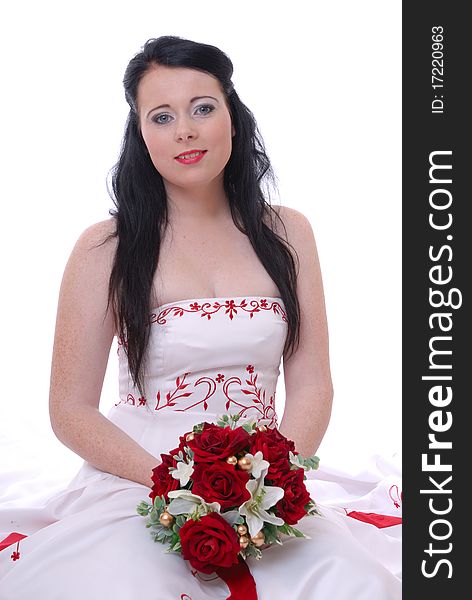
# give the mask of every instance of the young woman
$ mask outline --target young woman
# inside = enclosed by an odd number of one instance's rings
[[[51,427],[61,441],[84,459],[84,465],[70,484],[40,509],[2,511],[0,532],[22,532],[21,552],[0,552],[0,600],[103,598],[104,594],[119,600],[144,597],[162,600],[227,598],[229,589],[219,577],[206,581],[179,556],[165,553],[165,547],[152,541],[134,508],[150,493],[152,471],[181,435],[201,421],[211,422],[224,412],[236,412],[270,428],[276,425],[304,457],[316,452],[328,425],[333,394],[329,363],[328,334],[321,275],[313,232],[307,217],[294,209],[270,206],[262,191],[262,182],[273,174],[253,115],[241,101],[231,81],[233,67],[229,58],[215,47],[169,36],[149,40],[129,64],[123,82],[130,109],[120,157],[113,174],[114,210],[111,218],[91,226],[79,237],[66,266],[59,296],[50,388]],[[356,521],[356,527],[368,528],[369,545],[359,543],[345,511],[321,506],[323,515],[304,518],[298,525],[311,539],[293,540],[267,549],[262,560],[250,563],[260,599],[392,600],[401,598],[400,583],[392,565],[399,560],[378,528]],[[99,399],[113,336],[118,338],[120,399],[106,417],[99,412]],[[286,390],[285,409],[280,424],[273,406],[282,355]],[[316,500],[316,487],[307,482],[311,496]]]

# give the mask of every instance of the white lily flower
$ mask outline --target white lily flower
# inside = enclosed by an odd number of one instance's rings
[[[262,451],[257,451],[255,455],[248,453],[244,457],[252,459],[252,466],[250,472],[256,480],[263,477],[267,474],[269,466],[270,466],[269,462],[263,459],[263,455]]]
[[[239,511],[237,510],[230,510],[232,511],[228,511],[221,513],[221,516],[232,526],[236,524],[240,517]]]
[[[191,513],[197,510],[202,514],[207,514],[210,512],[221,512],[221,505],[217,502],[207,503],[202,497],[192,493],[190,490],[173,490],[168,493],[168,497],[173,499],[169,504],[167,509],[170,514],[175,515]]]
[[[200,504],[204,502],[203,498],[201,496],[194,494],[188,489],[180,489],[176,490],[168,491],[168,498],[181,498],[186,499],[196,504]]]
[[[172,478],[180,480],[181,486],[185,486],[188,482],[194,470],[193,466],[195,462],[192,460],[188,463],[181,461],[178,462],[176,468],[171,472]]]
[[[246,487],[251,494],[251,498],[242,504],[239,510],[240,514],[246,517],[246,521],[249,529],[249,533],[251,537],[255,536],[262,528],[265,522],[277,525],[284,525],[284,520],[266,511],[278,502],[284,495],[284,490],[276,486],[264,486],[264,477],[262,476],[256,480],[250,480],[246,483]]]

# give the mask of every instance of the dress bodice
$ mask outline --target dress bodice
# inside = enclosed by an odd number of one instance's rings
[[[150,316],[150,335],[147,353],[147,370],[144,383],[145,396],[141,397],[130,376],[124,342],[118,344],[119,370],[119,400],[107,416],[154,455],[172,449],[180,436],[201,421],[214,421],[225,412],[240,414],[240,423],[247,419],[256,419],[263,424],[274,426],[278,424],[275,406],[275,394],[288,325],[283,300],[278,297],[245,296],[229,298],[195,298],[164,304],[152,310]]]

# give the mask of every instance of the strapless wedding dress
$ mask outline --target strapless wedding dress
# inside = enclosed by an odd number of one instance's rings
[[[279,425],[275,406],[275,394],[287,328],[285,308],[280,297],[196,298],[164,304],[151,312],[148,369],[145,385],[146,397],[140,397],[129,376],[123,342],[118,341],[119,379],[119,397],[107,417],[155,457],[176,447],[179,436],[201,421],[213,422],[224,412],[239,413],[242,421],[255,418],[263,425]],[[86,461],[66,488],[56,494],[41,507],[0,509],[0,540],[14,531],[25,535],[20,544],[20,559],[13,560],[14,544],[0,552],[0,600],[97,600],[109,597],[115,600],[186,600],[227,599],[228,587],[220,578],[200,574],[178,555],[165,552],[166,546],[153,542],[143,518],[136,513],[137,504],[148,497],[150,488],[99,470]],[[287,538],[282,546],[274,546],[264,551],[262,560],[248,559],[248,564],[256,583],[259,600],[400,600],[401,594],[400,567],[401,563],[400,540],[388,533],[389,527],[368,518],[352,518],[344,508],[321,504],[318,499],[316,470],[306,482],[309,493],[318,504],[324,516],[306,516],[297,525],[310,539]]]

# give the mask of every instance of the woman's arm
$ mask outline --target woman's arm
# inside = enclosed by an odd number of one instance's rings
[[[115,238],[95,248],[114,228],[113,220],[109,219],[93,225],[84,231],[77,241],[65,268],[59,295],[51,369],[49,408],[52,428],[59,440],[84,459],[99,469],[142,484],[151,487],[152,470],[160,461],[146,451],[129,436],[99,412],[99,402],[111,346],[115,332],[115,325],[111,307],[105,317],[107,303],[108,283],[117,242]]]
[[[297,281],[297,293],[301,312],[300,335],[300,345],[293,355],[286,361],[284,356],[285,407],[280,427],[281,433],[294,441],[298,452],[305,456],[316,453],[327,429],[331,414],[333,395],[333,388],[330,370],[328,330],[322,279],[314,234],[310,222],[301,212],[282,206],[280,215],[286,227],[288,240],[297,251],[299,262],[299,269]]]

